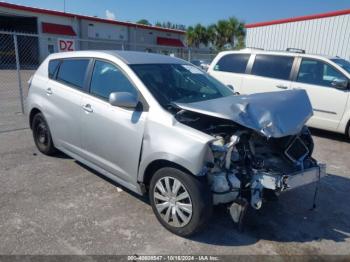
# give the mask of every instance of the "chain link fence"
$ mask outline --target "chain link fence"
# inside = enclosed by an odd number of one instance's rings
[[[40,64],[50,53],[58,52],[66,46],[60,46],[60,39],[53,37],[44,37],[37,35],[7,32],[0,32],[0,133],[29,127],[25,115],[25,102],[28,92],[28,81]],[[178,57],[187,61],[202,60],[208,63],[214,58],[216,54],[208,50],[194,49],[179,47],[152,45],[116,41],[85,39],[65,39],[72,40],[73,44],[69,49],[78,50],[127,50],[157,53]]]

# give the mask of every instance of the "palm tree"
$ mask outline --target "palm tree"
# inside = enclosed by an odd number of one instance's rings
[[[243,48],[244,46],[245,27],[243,22],[239,21],[236,18],[232,17],[227,20],[220,20],[215,24],[209,25],[207,28],[198,23],[195,27],[190,26],[187,30],[187,40],[188,46],[193,47],[197,47],[202,43],[207,46],[210,42],[219,50],[223,49],[228,44],[233,48]]]
[[[187,45],[190,47],[193,47],[195,45],[195,41],[194,28],[191,26],[190,25],[187,29],[186,34]]]
[[[229,32],[227,33],[230,34],[230,42],[233,48],[234,46],[235,48],[235,40],[236,38],[239,42],[245,35],[245,28],[244,23],[237,20],[236,18],[232,17],[228,19]]]
[[[225,45],[229,42],[230,42],[232,35],[230,30],[230,26],[227,20],[219,20],[216,25],[216,47],[219,49],[223,49],[224,45]]]
[[[243,22],[239,22],[238,27],[237,25],[237,30],[236,34],[237,32],[236,38],[237,36],[237,43],[236,47],[237,49],[241,49],[245,47],[245,40],[244,42],[246,34],[245,25]]]
[[[187,40],[187,43],[189,47],[194,47],[198,48],[201,43],[205,44],[206,46],[208,43],[208,39],[207,35],[206,28],[200,24],[198,24],[194,27],[191,26],[187,28],[186,36]]]
[[[215,46],[216,44],[217,32],[216,25],[214,24],[210,25],[209,25],[206,30],[207,32],[207,36],[208,42]]]
[[[208,45],[208,40],[206,27],[202,26],[201,24],[197,24],[194,29],[194,32],[195,38],[196,39],[195,46],[198,48],[201,42],[202,43],[205,45]]]
[[[227,37],[229,38],[229,43],[230,43],[233,48],[235,44],[235,38],[237,35],[237,31],[238,25],[239,23],[237,19],[233,17],[232,17],[228,19],[228,33]]]

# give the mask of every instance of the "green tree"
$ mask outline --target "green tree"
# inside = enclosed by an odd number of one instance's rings
[[[207,33],[208,42],[215,46],[216,45],[216,41],[217,33],[216,26],[215,24],[211,24],[213,25],[209,25],[206,29]]]
[[[199,47],[201,43],[207,46],[210,42],[216,49],[221,50],[225,48],[244,48],[245,28],[244,23],[240,21],[233,17],[226,20],[220,20],[215,24],[210,25],[207,27],[202,26],[200,23],[195,26],[191,26],[187,28],[186,35],[188,46],[193,47]]]
[[[177,29],[181,30],[186,31],[186,26],[182,24],[178,24],[177,27]]]
[[[194,28],[194,32],[196,40],[196,47],[199,47],[200,43],[202,43],[207,46],[209,42],[207,32],[206,27],[202,26],[201,24],[197,24]]]
[[[215,44],[217,48],[217,49],[221,50],[228,42],[229,44],[232,36],[230,29],[230,26],[227,20],[219,20],[216,25],[216,37]]]
[[[186,31],[186,38],[187,44],[190,48],[191,47],[195,46],[195,43],[196,39],[195,41],[194,28],[191,26],[189,26]]]
[[[198,24],[194,27],[191,26],[187,28],[186,37],[188,46],[198,48],[201,43],[205,44],[206,45],[208,44],[208,40],[207,31],[205,27],[200,24]]]
[[[148,26],[153,25],[146,19],[142,19],[138,21],[135,23],[145,25],[150,25]]]
[[[245,48],[245,37],[244,35],[240,35],[237,39],[237,43],[235,47],[235,49],[241,49]]]
[[[236,18],[232,17],[228,19],[228,28],[229,26],[228,34],[231,34],[230,41],[232,47],[237,47],[240,45],[242,45],[242,38],[244,41],[245,33],[245,28],[244,23],[237,20]],[[236,40],[238,41],[236,45]]]

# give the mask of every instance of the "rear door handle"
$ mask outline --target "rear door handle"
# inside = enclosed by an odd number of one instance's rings
[[[284,85],[276,85],[277,88],[282,89],[288,89],[288,87]]]
[[[93,111],[93,110],[90,104],[85,104],[87,105],[83,105],[83,109],[87,112],[92,113]]]
[[[48,95],[52,95],[53,93],[52,89],[50,87],[46,89],[47,96]]]

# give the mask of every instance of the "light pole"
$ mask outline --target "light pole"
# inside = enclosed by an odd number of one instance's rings
[[[66,0],[63,0],[64,9],[63,7],[64,10],[64,14],[66,10]]]

